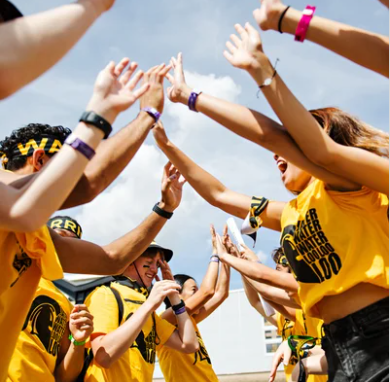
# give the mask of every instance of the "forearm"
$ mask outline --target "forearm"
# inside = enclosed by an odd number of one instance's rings
[[[16,231],[33,231],[45,225],[52,213],[59,209],[63,202],[70,193],[81,176],[88,162],[87,158],[79,152],[69,146],[65,145],[53,159],[40,173],[33,181],[28,183],[19,190],[8,187],[0,202],[0,207],[3,217],[8,215],[9,221],[6,225],[8,229],[12,229]],[[103,137],[103,133],[96,128],[80,123],[75,131],[75,135],[85,142],[95,150]],[[28,222],[19,226],[18,222],[23,220],[28,215]]]
[[[219,267],[219,263],[210,261],[206,274],[202,281],[201,285],[199,289],[205,298],[203,305],[214,295],[216,291],[216,287],[218,279]]]
[[[71,208],[91,201],[102,192],[115,180],[134,157],[145,140],[152,127],[155,122],[151,116],[146,113],[140,113],[137,118],[112,137],[102,142],[99,146],[93,159],[88,165],[84,172],[84,175],[70,195],[62,207],[63,208]]]
[[[227,264],[238,271],[243,275],[253,280],[261,283],[265,283],[269,285],[284,289],[291,292],[296,292],[298,289],[298,285],[294,278],[291,274],[284,274],[259,263],[237,258],[228,254],[224,254],[221,258],[221,261]]]
[[[263,296],[262,297],[268,301],[272,301],[276,304],[285,305],[292,308],[301,308],[292,297],[283,289],[265,284],[265,283],[255,281],[251,278],[247,278],[248,283],[259,293]],[[283,314],[283,313],[272,304],[273,307]]]
[[[216,288],[215,297],[219,300],[216,302],[222,303],[229,296],[230,280],[231,273],[230,268],[227,264],[222,263],[220,273],[217,284]]]
[[[63,360],[60,365],[56,368],[55,372],[55,376],[56,382],[75,382],[83,367],[84,363],[84,356],[85,346],[75,346],[72,342]]]
[[[97,363],[104,368],[108,368],[122,356],[133,344],[149,317],[154,312],[154,307],[145,302],[126,322],[117,329],[103,336],[98,337],[92,341],[92,349]]]
[[[344,24],[323,18],[315,16],[310,23],[306,38],[311,41],[328,49],[364,67],[374,71],[384,76],[389,77],[389,41],[388,37],[360,29]],[[294,35],[302,15],[301,11],[290,8],[285,16],[283,20],[283,32]]]
[[[248,279],[244,276],[242,276],[242,280],[246,296],[251,306],[255,309],[265,318],[267,318],[263,307],[259,297],[258,293],[252,286]]]
[[[140,225],[130,232],[107,246],[103,247],[104,251],[108,254],[109,258],[114,259],[116,263],[122,264],[124,268],[132,263],[142,255],[167,222],[167,220],[153,211]],[[160,207],[164,209],[164,205],[160,202]]]
[[[182,314],[177,316],[176,315],[177,325],[177,331],[182,343],[182,350],[187,353],[191,353],[195,352],[198,344],[198,341],[194,326],[190,318],[189,314],[186,312]]]
[[[251,197],[237,193],[229,189],[213,176],[199,166],[188,157],[172,143],[168,142],[167,144],[159,144],[159,146],[164,153],[186,179],[188,182],[200,196],[212,205],[217,207],[228,213],[241,218],[245,218],[249,210],[251,202]]]
[[[104,10],[99,8],[98,3],[85,0],[34,15],[17,19],[0,26],[0,49],[2,53],[0,61],[0,98],[5,98],[41,75],[55,64],[72,48]]]

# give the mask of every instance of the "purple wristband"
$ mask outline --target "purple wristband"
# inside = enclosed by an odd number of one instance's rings
[[[76,136],[74,134],[70,134],[65,141],[65,145],[66,144],[70,146],[75,150],[79,152],[83,155],[89,160],[93,158],[95,154],[95,150]]]
[[[186,312],[186,308],[185,306],[181,308],[176,311],[174,311],[174,314],[177,316],[182,314]]]
[[[161,113],[156,110],[155,108],[150,107],[146,107],[141,110],[143,111],[150,115],[154,119],[156,123],[158,122],[161,116]]]
[[[191,111],[198,112],[196,109],[196,102],[198,97],[201,93],[202,92],[195,89],[191,92],[190,98],[189,96],[188,106]]]

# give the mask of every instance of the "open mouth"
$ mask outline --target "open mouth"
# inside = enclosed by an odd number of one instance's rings
[[[154,280],[154,279],[156,275],[157,274],[151,273],[146,273],[145,275],[148,279],[153,280]]]
[[[288,167],[288,163],[284,161],[279,159],[277,162],[277,166],[282,175],[286,172]]]

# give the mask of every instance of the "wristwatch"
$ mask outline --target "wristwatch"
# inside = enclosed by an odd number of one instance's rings
[[[111,124],[102,117],[92,111],[85,111],[80,118],[79,122],[84,122],[88,124],[90,124],[103,131],[105,135],[103,139],[107,139],[111,133],[112,132],[112,128]]]

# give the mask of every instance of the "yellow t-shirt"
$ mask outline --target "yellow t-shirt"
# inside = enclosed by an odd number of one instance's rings
[[[296,278],[299,283],[299,296],[304,312],[309,316],[319,316],[315,305],[326,296],[338,295],[361,283],[370,283],[380,287],[388,289],[389,285],[389,228],[388,215],[389,201],[386,196],[365,188],[356,192],[339,192],[326,190],[325,185],[322,181],[316,180],[310,185],[294,200],[288,203],[283,212],[281,221],[282,227],[281,243]]]
[[[54,373],[62,339],[68,323],[70,314],[72,310],[72,305],[63,293],[55,287],[51,281],[41,279],[33,301],[21,332],[9,367],[8,376],[8,382],[23,382],[29,380],[36,382],[55,382]]]
[[[200,349],[197,353],[191,354],[184,354],[176,350],[169,348],[166,346],[158,345],[157,352],[160,366],[166,382],[175,382],[179,381],[192,382],[201,382],[205,381],[210,382],[218,382],[218,379],[212,367],[211,361],[196,323],[197,322],[192,316],[191,319],[194,325],[198,339]]]
[[[134,343],[108,370],[100,367],[94,360],[88,370],[85,378],[85,382],[116,382],[120,381],[135,382],[152,382],[156,357],[156,346],[159,344],[164,344],[171,336],[175,330],[174,326],[153,313],[148,319]],[[118,304],[114,295],[110,288],[104,286],[98,288],[89,296],[85,302],[94,318],[94,331],[92,338],[98,334],[107,334],[117,329],[119,313]],[[129,287],[114,282],[110,285],[119,292],[123,301],[124,309],[122,324],[132,316],[141,306],[145,302],[146,298],[143,294]]]
[[[282,336],[283,341],[287,340],[290,335],[298,335],[311,336],[319,339],[317,345],[321,344],[323,321],[319,319],[305,316],[302,310],[296,309],[296,321],[294,322],[287,319],[278,312],[276,317],[278,329],[278,334]],[[289,365],[284,367],[287,382],[289,381],[292,373],[298,361],[296,357],[291,357]],[[327,382],[329,376],[310,375],[307,380],[307,382]]]
[[[62,268],[59,261],[47,227],[46,226],[32,233],[17,233],[0,231],[0,244],[2,260],[0,271],[0,331],[3,345],[0,351],[0,382],[6,381],[9,363],[25,319],[34,297],[41,275],[52,280],[63,278]]]

